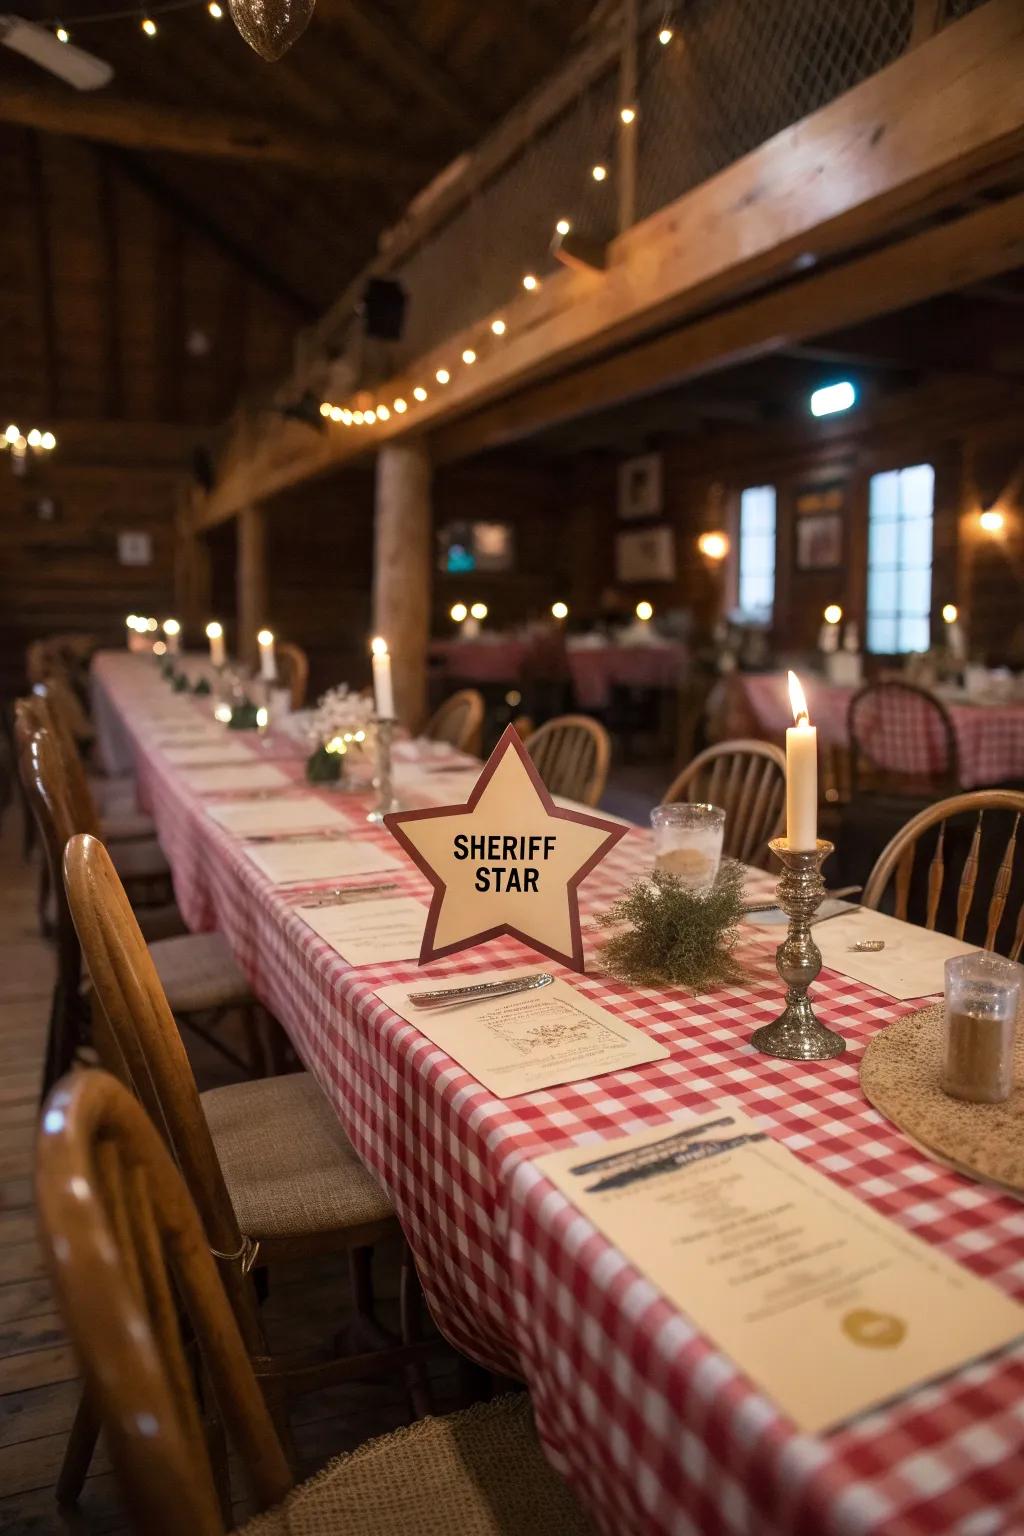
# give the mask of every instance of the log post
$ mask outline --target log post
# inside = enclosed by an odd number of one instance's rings
[[[236,608],[237,631],[235,650],[240,659],[254,665],[257,655],[256,633],[267,621],[268,596],[266,558],[266,517],[263,507],[248,504],[239,514],[237,524]]]
[[[374,628],[386,639],[391,652],[397,716],[410,731],[421,727],[427,706],[427,656],[430,628],[432,521],[430,493],[431,468],[427,449],[421,439],[386,444],[379,452],[376,469],[374,587]]]
[[[201,640],[202,629],[209,616],[211,574],[208,542],[196,531],[196,499],[189,489],[181,496],[175,520],[174,573],[174,612],[182,624],[185,634],[185,643],[197,644]]]

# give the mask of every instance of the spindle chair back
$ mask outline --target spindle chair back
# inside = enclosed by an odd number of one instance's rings
[[[223,1420],[260,1510],[279,1503],[292,1488],[291,1474],[195,1205],[157,1130],[127,1088],[106,1072],[86,1070],[62,1079],[47,1102],[38,1138],[36,1188],[43,1244],[61,1309],[84,1373],[88,1398],[105,1426],[110,1454],[135,1528],[152,1536],[223,1536],[225,1525],[195,1389],[194,1361],[179,1319],[184,1311]]]
[[[599,804],[607,780],[611,751],[610,739],[606,730],[598,721],[584,715],[565,715],[546,722],[533,731],[525,741],[526,748],[549,792],[594,808]]]
[[[475,689],[466,688],[458,691],[446,699],[426,724],[422,734],[428,740],[447,743],[459,750],[476,756],[480,756],[485,708],[483,696]]]
[[[300,710],[305,706],[309,675],[309,663],[306,651],[294,642],[279,642],[276,647],[276,657],[281,685],[289,690],[292,710]]]
[[[901,829],[880,854],[864,888],[862,906],[878,911],[891,890],[892,915],[906,921],[910,915],[914,875],[918,874],[917,889],[924,899],[923,925],[930,930],[948,931],[962,940],[975,913],[976,899],[986,900],[984,931],[977,925],[977,940],[985,949],[998,951],[1019,962],[1024,950],[1024,834],[1021,827],[1024,792],[985,789],[950,797],[918,813]],[[1008,813],[1009,833],[1003,846],[985,847],[985,817],[992,823],[997,813]],[[950,825],[959,821],[964,832],[974,818],[964,862],[952,861]],[[921,891],[920,868],[915,868],[918,849],[927,833],[938,829]]]
[[[773,744],[753,739],[740,739],[719,743],[702,752],[678,775],[664,795],[662,803],[697,802],[714,804],[727,812],[723,838],[723,855],[755,867],[769,868],[768,840],[781,834],[784,824],[786,765],[784,753]]]
[[[894,679],[867,684],[853,696],[848,707],[847,727],[850,750],[851,789],[854,795],[866,790],[916,796],[949,795],[960,787],[957,742],[951,719],[943,703],[931,692],[913,683]]]

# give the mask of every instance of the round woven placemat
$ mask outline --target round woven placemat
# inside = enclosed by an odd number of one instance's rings
[[[940,1003],[908,1015],[874,1036],[863,1055],[860,1070],[861,1085],[870,1103],[929,1155],[958,1171],[1024,1196],[1024,1030],[1018,1028],[1015,1053],[1014,1090],[1009,1099],[999,1104],[970,1103],[949,1096],[941,1089],[942,1035],[943,1007]]]

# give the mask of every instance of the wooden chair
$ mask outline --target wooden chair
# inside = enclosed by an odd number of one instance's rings
[[[67,843],[82,830],[74,821],[59,765],[59,755],[48,730],[32,732],[22,752],[23,771],[50,869],[50,880],[56,911],[57,971],[44,1070],[43,1093],[71,1066],[90,1036],[88,1007],[82,991],[81,953],[70,915],[63,873],[63,859]],[[177,1020],[205,1040],[243,1072],[261,1075],[266,1067],[257,1020],[257,1003],[222,934],[182,934],[154,939],[149,950]],[[247,1062],[215,1034],[216,1027],[232,1010],[240,1013],[250,1056]]]
[[[449,1417],[425,1419],[336,1459],[308,1482],[296,1487],[255,1373],[239,1315],[229,1304],[203,1226],[177,1167],[139,1106],[119,1083],[103,1072],[82,1072],[58,1085],[46,1108],[38,1141],[36,1183],[43,1243],[60,1306],[106,1437],[133,1529],[151,1536],[224,1536],[231,1495],[213,1471],[192,1362],[197,1354],[259,1514],[241,1529],[252,1536],[278,1536],[285,1531],[325,1532],[335,1536],[388,1536],[444,1528],[469,1536],[587,1535],[593,1528],[539,1450],[525,1393],[499,1399]],[[195,1347],[184,1343],[179,1305]]]
[[[125,787],[112,781],[108,787],[90,780],[81,754],[74,716],[70,708],[71,689],[52,678],[34,689],[32,697],[43,701],[45,716],[44,723],[50,727],[57,742],[77,818],[109,843],[155,841],[155,827],[152,819],[127,800]],[[166,871],[166,861],[159,849],[151,849],[153,867]],[[134,802],[134,784],[129,797]],[[105,787],[115,792],[106,795]]]
[[[458,691],[446,699],[425,725],[422,733],[425,739],[448,743],[457,749],[475,756],[480,756],[485,708],[483,696],[475,689],[467,688]]]
[[[553,794],[593,807],[599,804],[606,784],[611,754],[610,738],[604,727],[594,719],[581,715],[566,715],[547,721],[532,732],[524,744],[548,790]]]
[[[855,796],[865,790],[925,799],[954,793],[960,784],[956,737],[948,711],[935,695],[914,684],[895,679],[867,684],[854,695],[848,707],[847,728],[850,747],[851,793]]]
[[[727,811],[723,843],[724,855],[755,867],[769,868],[768,841],[782,832],[785,813],[786,759],[780,747],[759,740],[747,739],[721,742],[700,753],[673,781],[663,798],[662,804],[684,801],[712,803]]]
[[[104,1065],[134,1092],[167,1142],[195,1200],[212,1253],[221,1261],[223,1278],[255,1370],[272,1402],[338,1382],[405,1369],[422,1357],[427,1345],[398,1346],[374,1321],[370,1280],[371,1249],[381,1239],[400,1231],[389,1198],[360,1161],[315,1080],[306,1072],[229,1085],[200,1093],[160,979],[104,846],[91,836],[75,836],[67,846],[64,862],[69,905],[99,1005],[94,1014],[94,1040]],[[251,1271],[254,1267],[341,1252],[351,1255],[356,1318],[376,1347],[354,1356],[332,1355],[312,1361],[271,1356],[263,1333]],[[90,1420],[69,1446],[62,1491],[77,1493],[88,1462]],[[403,1276],[403,1317],[414,1317],[414,1276],[408,1263]]]
[[[280,684],[290,690],[292,711],[304,708],[308,688],[309,668],[308,656],[303,648],[292,642],[279,642],[276,647],[276,659]]]
[[[1024,844],[1020,837],[1024,792],[985,789],[950,797],[914,816],[881,853],[865,886],[861,905],[875,911],[891,905],[892,915],[974,942],[1019,961],[1024,949]],[[981,886],[989,892],[984,916],[973,908]],[[917,853],[925,842],[932,846],[926,871],[917,861]]]

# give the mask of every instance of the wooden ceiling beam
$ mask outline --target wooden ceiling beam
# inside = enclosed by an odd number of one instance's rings
[[[948,291],[953,286],[1000,273],[1024,263],[1024,193],[817,274],[790,282],[771,293],[706,318],[533,389],[439,431],[433,443],[437,463],[463,458],[586,414],[679,385],[765,355],[777,353],[838,326],[850,326]]]
[[[399,177],[415,181],[418,162],[404,151],[399,155],[371,146],[353,145],[348,135],[341,138],[283,129],[260,119],[217,110],[180,107],[98,94],[91,96],[42,89],[6,86],[0,94],[0,120],[50,133],[79,137],[137,150],[178,153],[208,158],[224,158],[271,166],[282,166],[317,178],[354,180],[361,184]]]
[[[774,138],[612,242],[608,270],[600,275],[563,271],[502,309],[509,328],[499,345],[480,346],[487,316],[463,336],[455,336],[378,391],[404,395],[471,344],[480,353],[473,369],[456,369],[450,384],[412,411],[366,430],[330,429],[320,435],[268,417],[228,449],[202,516],[211,524],[230,516],[253,495],[269,495],[406,433],[437,427],[598,355],[789,277],[806,266],[893,236],[930,210],[956,204],[969,177],[1009,175],[1024,152],[1024,101],[1017,86],[1024,75],[1024,14],[1016,0],[988,0],[987,4]],[[906,273],[901,303],[912,303],[937,291],[926,269]],[[984,276],[967,251],[960,267],[945,266],[943,282],[951,288]],[[1020,226],[1000,234],[1006,245],[992,272],[1022,262]],[[727,326],[704,335],[734,359],[746,347]],[[800,333],[796,318],[770,312],[780,338]],[[665,378],[687,376],[669,338]],[[835,315],[820,313],[815,327],[823,331],[845,323],[841,301]],[[628,361],[619,358],[597,392],[598,405]],[[971,216],[979,233],[991,230],[984,209]],[[995,206],[994,221],[1005,217],[1008,203]]]
[[[462,136],[477,137],[485,125],[485,118],[472,104],[472,95],[446,67],[434,59],[392,19],[384,20],[373,7],[363,4],[361,0],[351,0],[341,11],[340,22],[363,54],[375,64],[388,79],[404,86],[442,115],[452,128]]]

